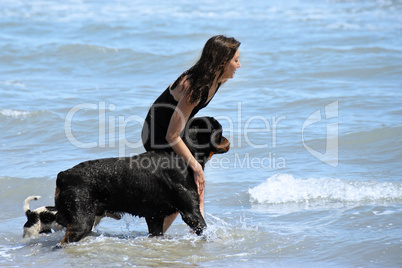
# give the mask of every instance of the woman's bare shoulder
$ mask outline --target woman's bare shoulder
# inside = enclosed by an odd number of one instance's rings
[[[187,79],[187,76],[184,76],[179,82],[174,89],[173,87],[172,89],[173,85],[172,83],[169,88],[171,93],[175,100],[179,102],[183,97],[187,97],[187,93],[191,85],[189,79]]]

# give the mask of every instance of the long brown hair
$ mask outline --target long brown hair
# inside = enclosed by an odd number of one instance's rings
[[[223,74],[226,64],[233,58],[241,43],[232,37],[226,37],[222,35],[218,35],[210,38],[206,43],[204,47],[200,58],[196,64],[182,74],[174,83],[171,88],[174,89],[186,75],[186,80],[190,82],[190,86],[187,90],[186,94],[192,104],[193,103],[200,101],[203,95],[207,93],[212,85],[214,80],[217,78],[217,82]]]

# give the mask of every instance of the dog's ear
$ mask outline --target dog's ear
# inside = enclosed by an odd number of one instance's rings
[[[186,126],[189,128],[200,128],[207,129],[205,128],[212,129],[222,129],[222,127],[221,125],[215,118],[211,117],[195,117],[191,119],[190,119]]]
[[[186,125],[186,128],[191,129],[204,129],[208,127],[209,124],[210,126],[210,117],[193,117],[195,118],[191,118]]]
[[[182,137],[183,140],[192,153],[194,153],[199,150],[201,146],[203,143],[200,139],[199,134],[199,129],[198,127],[194,127],[192,128],[188,128],[183,132]]]
[[[189,121],[186,125],[184,132],[184,139],[186,143],[190,150],[194,149],[197,150],[208,148],[210,145],[210,138],[213,131],[213,126],[212,126],[210,117],[196,117],[198,118],[193,118],[189,120]]]
[[[32,210],[27,210],[29,211],[26,211],[27,222],[24,224],[24,228],[28,228],[32,226],[38,222],[39,220],[39,215],[37,213],[30,211]]]
[[[220,138],[222,135],[222,127],[216,119],[212,117],[197,117],[189,120],[186,126],[183,139],[191,151],[195,151],[200,152],[200,150],[209,150],[214,148],[216,149],[218,144],[220,144]]]

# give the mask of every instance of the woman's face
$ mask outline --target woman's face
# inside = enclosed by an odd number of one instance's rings
[[[224,79],[229,79],[233,78],[235,73],[237,69],[241,67],[241,65],[239,59],[239,50],[237,50],[235,54],[231,60],[227,63],[224,69],[224,73],[222,77]]]

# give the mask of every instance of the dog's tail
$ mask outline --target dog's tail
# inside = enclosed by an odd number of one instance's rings
[[[30,210],[29,205],[31,201],[40,199],[40,196],[30,196],[26,198],[24,202],[24,210],[26,214],[29,210]]]

